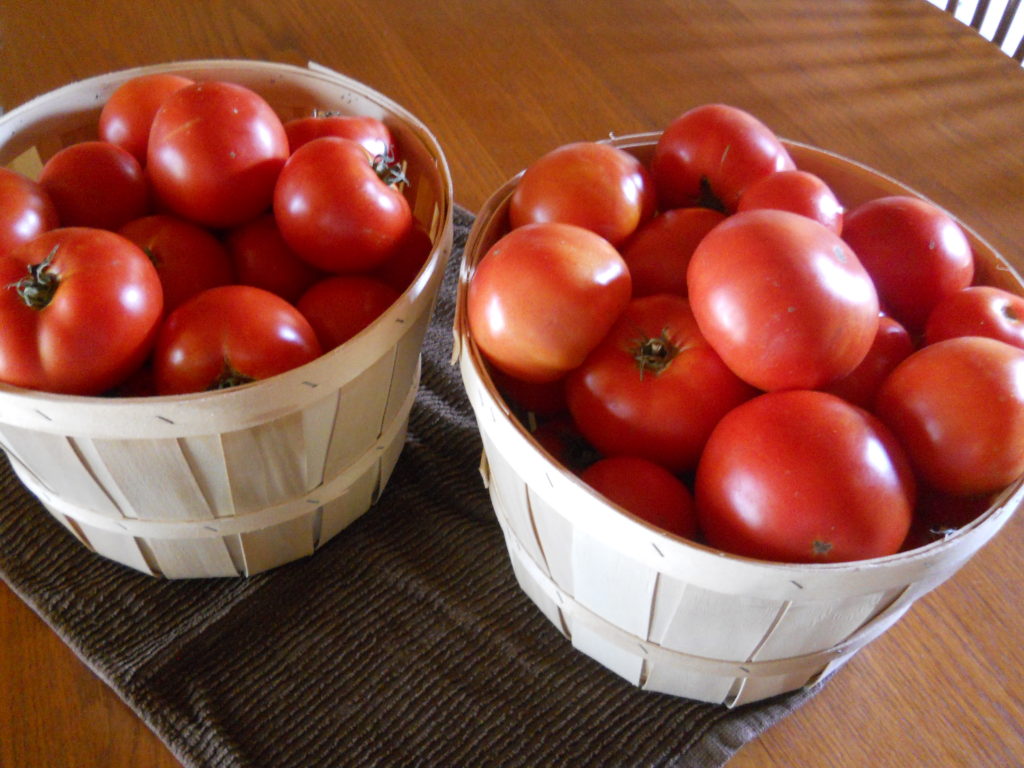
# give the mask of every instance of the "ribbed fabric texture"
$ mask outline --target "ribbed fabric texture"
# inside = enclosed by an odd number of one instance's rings
[[[721,766],[744,744],[814,694],[803,692],[733,710],[637,690],[576,651],[519,590],[478,469],[481,444],[456,366],[450,363],[452,322],[459,261],[472,215],[456,210],[456,244],[424,347],[422,389],[412,413],[407,444],[385,493],[373,509],[311,557],[252,578],[170,581],[145,576],[89,553],[22,488],[5,461],[0,461],[0,575],[160,736],[184,765],[208,768],[307,768],[351,766]]]

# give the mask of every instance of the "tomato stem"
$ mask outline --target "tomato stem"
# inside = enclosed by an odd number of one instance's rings
[[[206,391],[216,391],[242,385],[256,381],[256,379],[241,373],[234,369],[229,361],[225,358],[223,368],[220,374],[210,385]]]
[[[392,151],[388,149],[386,153],[374,156],[371,163],[373,169],[378,176],[386,185],[398,188],[409,184],[406,172],[408,164],[404,161],[398,162]]]
[[[668,329],[663,329],[658,337],[639,336],[634,342],[634,346],[630,350],[640,372],[641,380],[648,371],[657,375],[664,371],[675,357],[679,354],[680,350],[668,337]]]
[[[42,310],[51,303],[60,281],[57,275],[48,270],[51,265],[59,246],[55,245],[45,258],[37,264],[30,264],[27,268],[29,274],[18,281],[6,287],[16,289],[19,296],[29,308],[36,310]]]

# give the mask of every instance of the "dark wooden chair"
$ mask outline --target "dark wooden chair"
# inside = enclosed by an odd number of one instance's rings
[[[1008,33],[1021,7],[1021,0],[1008,0],[999,18],[997,26],[990,39],[993,43],[1002,48],[1007,38]],[[990,0],[979,0],[968,24],[980,33],[983,25],[989,16],[991,4]],[[1022,36],[1013,52],[1009,55],[1018,62],[1024,63],[1024,36]],[[945,10],[951,14],[955,14],[962,0],[946,0]]]

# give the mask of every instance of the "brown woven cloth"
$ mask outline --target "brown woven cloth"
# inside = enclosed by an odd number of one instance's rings
[[[151,578],[89,553],[40,507],[0,460],[0,575],[147,723],[185,765],[224,768],[306,768],[352,766],[721,766],[744,744],[814,694],[811,690],[732,710],[638,690],[574,650],[516,586],[501,533],[477,471],[481,443],[450,350],[458,262],[472,216],[461,209],[456,214],[456,245],[425,345],[422,390],[413,410],[406,447],[383,497],[373,509],[311,557],[252,578],[172,581]]]

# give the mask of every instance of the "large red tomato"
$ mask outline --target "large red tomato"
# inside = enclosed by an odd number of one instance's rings
[[[843,238],[853,249],[875,283],[884,307],[913,334],[922,332],[931,310],[944,298],[970,285],[974,272],[973,252],[966,235],[953,218],[933,204],[909,196],[890,196],[866,202],[847,214],[843,227]]]
[[[337,275],[324,278],[308,289],[297,301],[296,306],[313,328],[324,351],[330,350],[349,340],[374,322],[399,297],[399,293],[389,285],[370,277],[359,275]]]
[[[842,230],[844,208],[828,185],[819,177],[806,171],[794,169],[775,172],[759,179],[746,188],[739,199],[737,211],[766,208],[786,210],[812,218],[839,235]]]
[[[701,334],[687,300],[674,295],[663,294],[633,300],[605,338],[566,379],[566,396],[570,412],[581,433],[605,456],[631,455],[654,461],[677,473],[693,469],[707,439],[720,417],[755,394],[755,390],[740,380],[725,364]]]
[[[286,243],[280,232],[273,214],[267,213],[233,228],[226,233],[225,240],[238,283],[262,288],[278,295],[292,303],[296,302],[302,294],[326,274],[317,269],[297,255]]]
[[[755,210],[734,214],[707,235],[694,252],[688,268],[689,297],[701,331],[726,364],[744,380],[761,389],[820,388],[848,374],[862,362],[875,337],[878,325],[879,305],[874,286],[853,252],[839,237],[819,223],[801,215],[779,210]]]
[[[655,194],[648,172],[636,158],[623,150],[608,144],[595,142],[577,142],[556,148],[533,162],[525,171],[517,184],[509,205],[509,220],[512,227],[541,222],[560,222],[574,224],[591,230],[618,246],[655,212]]]
[[[154,117],[149,138],[147,168],[158,199],[170,210],[184,217],[209,226],[229,227],[255,217],[270,208],[275,183],[289,153],[288,141],[281,121],[263,98],[251,90],[236,84],[212,81],[188,86],[172,93],[163,103]]]
[[[1024,349],[1024,297],[992,286],[970,286],[945,298],[934,307],[928,318],[925,329],[925,341],[931,343],[959,336],[984,336],[997,339]]]
[[[467,312],[471,334],[486,358],[510,375],[529,381],[553,381],[579,365],[605,335],[630,300],[631,282],[624,260],[607,240],[584,228],[564,223],[540,223],[516,228],[494,243],[476,267],[467,294]]]
[[[382,121],[368,116],[353,116],[330,113],[319,113],[312,115],[293,119],[285,123],[284,127],[289,141],[290,151],[294,152],[309,141],[326,136],[335,136],[356,141],[364,147],[371,157],[394,158],[396,150],[393,138],[390,131]]]
[[[694,250],[706,234],[725,219],[725,215],[709,208],[694,207],[668,210],[643,224],[621,248],[622,255],[628,266],[633,284],[633,294],[635,298],[662,293],[673,293],[685,297],[687,293],[686,271]]]
[[[710,546],[735,554],[767,560],[789,562],[839,562],[885,556],[898,551],[910,528],[915,499],[915,481],[902,447],[877,418],[831,394],[806,389],[764,394],[738,407],[723,418],[710,437],[697,470],[695,490],[699,524]]]
[[[43,233],[0,260],[0,380],[16,386],[66,394],[97,395],[115,386],[140,365],[149,353],[162,311],[162,296],[159,278],[153,264],[137,246],[116,233],[88,228],[62,228]]]
[[[273,210],[281,235],[292,250],[313,266],[329,272],[357,272],[371,270],[381,265],[394,255],[413,223],[410,206],[400,191],[380,176],[373,160],[358,142],[337,137],[322,137],[309,142],[292,154],[281,173],[274,191]]]
[[[657,143],[651,165],[651,173],[655,183],[659,205],[664,209],[701,205],[734,212],[744,190],[756,180],[776,171],[791,169],[795,167],[790,155],[771,129],[746,111],[725,104],[706,104],[689,110],[673,120],[665,130]]]
[[[155,73],[131,78],[116,88],[101,110],[98,129],[100,138],[121,147],[131,153],[141,164],[145,164],[150,130],[154,116],[166,98],[176,91],[194,83],[190,78],[169,73]]]
[[[56,209],[48,196],[38,183],[15,171],[0,167],[0,198],[3,202],[0,206],[0,256],[4,255],[41,233],[57,227],[59,223]]]
[[[228,285],[207,290],[185,303],[168,316],[161,328],[154,352],[154,374],[158,394],[179,394],[221,389],[271,377],[309,362],[321,354],[321,349],[313,329],[297,309],[275,294],[252,286]]]
[[[860,407],[871,410],[875,396],[882,383],[897,365],[914,352],[915,347],[909,333],[900,323],[888,316],[880,316],[875,339],[862,362],[850,373],[829,385],[825,389]]]
[[[986,337],[957,337],[923,347],[898,365],[882,385],[876,398],[875,409],[882,420],[896,433],[906,447],[915,468],[928,483],[940,490],[958,495],[981,494],[999,490],[1024,473],[1024,350]]]

